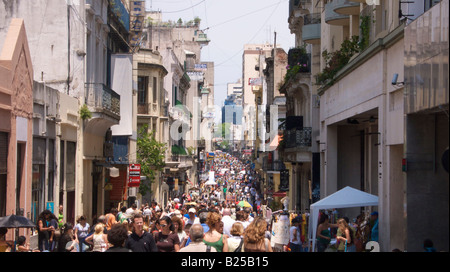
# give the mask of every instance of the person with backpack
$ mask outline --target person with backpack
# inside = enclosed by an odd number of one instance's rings
[[[182,248],[177,252],[217,252],[217,251],[214,247],[206,245],[203,241],[204,232],[201,224],[193,224],[189,231],[189,236],[191,240],[191,241],[188,246]]]
[[[228,252],[243,252],[243,244],[244,240],[243,238],[244,232],[244,228],[241,222],[235,222],[232,226],[230,232],[230,237],[227,238],[228,248]]]

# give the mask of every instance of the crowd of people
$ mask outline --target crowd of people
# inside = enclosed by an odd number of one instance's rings
[[[38,216],[36,228],[38,235],[38,248],[32,248],[24,236],[19,236],[15,244],[15,251],[24,252],[32,251],[37,252],[267,252],[278,251],[271,242],[272,218],[270,211],[260,194],[259,177],[248,162],[246,163],[226,153],[219,153],[210,161],[209,170],[214,173],[214,183],[207,179],[200,181],[198,191],[192,191],[170,200],[164,205],[155,201],[138,206],[134,203],[129,207],[121,205],[105,214],[93,219],[92,224],[88,224],[86,216],[79,216],[75,225],[63,221],[63,206],[59,207],[58,217],[47,209]],[[371,213],[369,218],[362,215],[351,222],[345,217],[339,217],[336,210],[330,213],[321,212],[317,232],[317,252],[324,252],[330,248],[330,243],[334,241],[336,251],[360,252],[365,250],[365,244],[369,241],[378,241],[378,212]],[[305,227],[305,218],[297,215],[289,219],[289,242],[285,251],[301,252],[308,248]],[[432,242],[426,241],[423,246],[429,251],[434,250]],[[0,240],[0,251],[12,245]],[[6,231],[2,227],[0,235],[5,238]]]
[[[114,207],[108,214],[100,216],[91,226],[87,221],[85,216],[80,216],[75,225],[64,223],[60,229],[57,222],[53,225],[55,218],[48,210],[44,211],[38,222],[39,248],[33,251],[51,252],[190,252],[271,252],[266,220],[258,216],[253,216],[251,209],[240,209],[238,205],[234,212],[225,202],[209,205],[205,202],[200,202],[196,205],[184,205],[178,202],[171,202],[172,208],[160,209],[158,203],[153,202],[151,206],[145,205],[138,209],[134,203],[130,208],[122,207],[119,213]],[[31,251],[29,244],[25,246],[22,235],[16,251]],[[60,235],[57,234],[57,229],[61,231]]]

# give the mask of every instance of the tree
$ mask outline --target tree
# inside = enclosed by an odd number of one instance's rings
[[[140,183],[139,192],[141,195],[145,195],[150,192],[151,194],[151,184],[154,182],[157,171],[161,171],[165,165],[165,152],[167,148],[165,143],[161,143],[156,140],[152,132],[148,132],[148,125],[144,125],[138,132],[137,145],[137,161],[141,166],[141,175],[146,176],[148,180]]]

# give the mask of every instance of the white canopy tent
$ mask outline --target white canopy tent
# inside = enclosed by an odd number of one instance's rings
[[[378,196],[372,195],[368,193],[355,189],[348,186],[315,203],[310,206],[310,214],[308,236],[312,244],[312,249],[313,253],[315,250],[316,234],[318,225],[319,215],[319,210],[338,208],[348,208],[357,207],[378,206]]]

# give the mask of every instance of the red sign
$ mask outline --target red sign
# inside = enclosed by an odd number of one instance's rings
[[[129,180],[128,187],[139,187],[140,183],[140,164],[130,164],[129,167]]]

